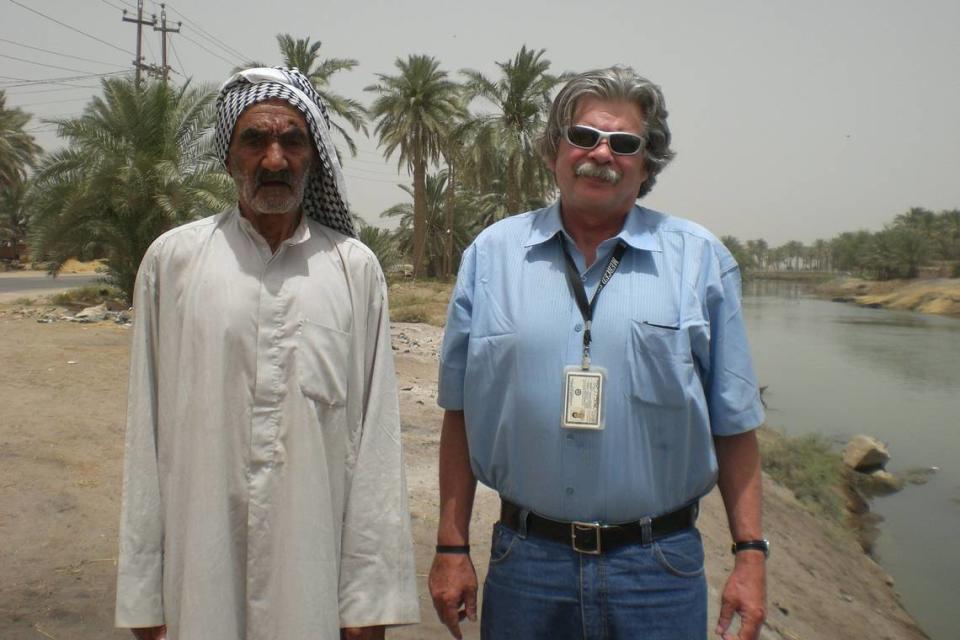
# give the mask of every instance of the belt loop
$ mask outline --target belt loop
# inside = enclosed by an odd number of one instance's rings
[[[652,517],[645,517],[640,519],[638,523],[641,529],[641,543],[643,546],[647,546],[651,544],[653,540],[652,523]]]
[[[690,527],[694,527],[698,518],[699,512],[699,501],[694,502],[690,511]]]
[[[528,534],[528,517],[530,513],[530,510],[525,508],[520,508],[519,513],[519,519],[518,526],[519,524],[518,534],[522,539],[526,539]]]

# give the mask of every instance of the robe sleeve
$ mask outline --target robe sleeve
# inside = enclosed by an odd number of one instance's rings
[[[119,627],[146,627],[164,624],[162,588],[163,541],[164,537],[157,454],[157,371],[156,367],[157,335],[156,251],[148,251],[138,273],[134,294],[134,323],[131,350],[122,496],[115,623]]]
[[[362,431],[347,493],[341,544],[339,595],[340,627],[409,624],[419,622],[419,605],[416,592],[415,569],[401,441],[397,387],[391,343],[386,283],[375,258],[366,250],[369,256],[365,269],[367,299],[360,301],[367,317],[364,325],[354,326],[361,333],[364,371]]]

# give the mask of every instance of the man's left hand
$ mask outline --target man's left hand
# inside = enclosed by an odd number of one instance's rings
[[[766,576],[765,557],[761,551],[743,551],[737,554],[735,566],[723,589],[721,607],[716,633],[725,640],[756,640],[766,616],[766,595],[765,580]],[[740,615],[740,627],[739,634],[735,636],[728,631],[735,613]]]
[[[340,635],[341,640],[384,640],[386,626],[353,627],[342,628]]]

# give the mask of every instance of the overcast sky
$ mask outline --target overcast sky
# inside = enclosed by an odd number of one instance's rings
[[[417,52],[436,56],[455,80],[464,67],[497,76],[496,62],[512,58],[522,45],[545,50],[553,72],[576,71],[618,63],[628,64],[664,88],[677,157],[642,203],[649,207],[697,220],[719,235],[766,239],[772,244],[828,238],[845,230],[876,230],[913,205],[938,210],[960,207],[960,37],[960,1],[948,0],[917,2],[731,0],[671,3],[613,0],[595,4],[563,1],[487,0],[471,3],[443,0],[299,2],[293,0],[175,2],[167,4],[168,19],[184,21],[181,34],[172,36],[171,66],[196,82],[220,83],[240,60],[227,49],[270,64],[280,63],[274,34],[283,32],[322,41],[321,56],[357,58],[359,67],[334,77],[333,90],[369,105],[373,95],[362,91],[379,73],[394,74],[394,60]],[[29,125],[45,150],[58,146],[56,136],[38,119],[78,114],[98,84],[93,80],[24,86],[21,79],[46,79],[118,71],[131,63],[136,26],[121,21],[121,8],[135,9],[136,0],[0,0],[0,88],[7,87],[8,106],[21,106],[38,118]],[[379,213],[407,196],[395,186],[410,179],[381,157],[374,140],[360,137],[358,158],[347,158],[345,170],[352,207],[368,221],[386,226]],[[160,34],[147,30],[144,51],[148,64],[160,60]],[[18,5],[24,5],[104,42],[71,30]],[[25,48],[22,44],[87,59],[81,60]],[[159,3],[147,0],[146,12],[159,14]]]

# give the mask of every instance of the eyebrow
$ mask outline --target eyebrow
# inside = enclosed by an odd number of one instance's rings
[[[253,126],[249,126],[241,130],[238,135],[238,139],[245,142],[258,142],[272,135],[272,133],[266,129]],[[307,139],[307,134],[303,129],[292,124],[277,135],[278,138],[289,141],[302,141]]]

